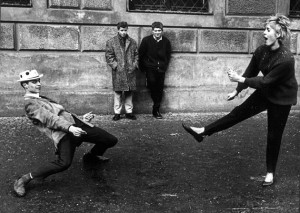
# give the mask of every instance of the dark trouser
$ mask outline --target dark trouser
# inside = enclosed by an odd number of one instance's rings
[[[69,168],[71,164],[73,159],[76,146],[79,146],[83,141],[95,144],[93,148],[91,149],[91,153],[95,155],[103,155],[106,150],[107,149],[114,146],[117,143],[118,139],[114,136],[102,129],[97,127],[90,127],[84,124],[77,125],[78,123],[76,120],[76,126],[80,126],[83,130],[87,132],[87,134],[80,137],[76,137],[69,133],[64,136],[59,143],[57,149],[57,159],[52,162],[47,163],[39,168],[33,172],[31,174],[33,178],[45,178],[51,175],[56,173],[61,172]]]
[[[163,94],[164,83],[165,77],[165,73],[163,72],[158,72],[158,70],[152,69],[147,69],[146,73],[147,81],[147,86],[150,91],[151,96],[153,103],[153,110],[159,110],[160,105],[162,100]]]
[[[267,146],[266,154],[267,172],[275,173],[276,166],[280,148],[282,136],[287,120],[291,107],[291,105],[280,105],[274,104],[269,101],[261,94],[259,90],[256,90],[247,100],[240,105],[234,108],[230,113],[218,120],[210,124],[205,127],[205,135],[210,135],[217,132],[224,130],[238,123],[259,113],[267,109],[268,123]]]

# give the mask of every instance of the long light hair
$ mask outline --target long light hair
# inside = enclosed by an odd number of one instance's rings
[[[279,14],[274,15],[276,16],[272,16],[267,20],[266,24],[268,24],[281,36],[277,39],[281,42],[287,38],[290,38],[291,34],[290,27],[290,20],[286,16]]]

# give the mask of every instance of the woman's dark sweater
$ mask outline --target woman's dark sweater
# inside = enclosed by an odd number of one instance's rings
[[[254,88],[260,90],[270,102],[280,105],[293,105],[297,103],[297,97],[298,85],[295,76],[295,62],[294,57],[290,50],[283,45],[282,45],[277,49],[273,51],[267,45],[263,45],[258,47],[254,53],[250,63],[242,77],[246,78],[244,83],[239,83],[236,90],[239,92],[248,87]],[[264,76],[257,76],[260,71]]]

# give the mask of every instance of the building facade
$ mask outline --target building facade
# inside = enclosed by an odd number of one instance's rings
[[[205,0],[183,1],[174,6],[171,0],[146,0],[142,1],[128,0],[29,0],[7,1],[3,0],[1,5],[0,22],[0,78],[1,82],[0,91],[0,116],[23,116],[23,90],[17,81],[19,73],[27,69],[36,69],[45,75],[42,80],[44,94],[56,100],[79,114],[89,111],[99,114],[113,114],[113,98],[111,72],[105,61],[105,42],[117,33],[116,24],[120,21],[127,21],[129,25],[129,35],[135,39],[139,44],[144,36],[151,34],[151,22],[160,21],[164,24],[164,33],[170,40],[172,44],[172,58],[166,77],[162,112],[206,112],[227,111],[239,104],[251,93],[251,89],[243,91],[235,101],[226,101],[227,94],[235,89],[236,84],[229,81],[225,71],[230,67],[242,72],[246,69],[254,50],[265,41],[262,35],[266,19],[271,15],[281,13],[289,16],[292,21],[292,37],[286,44],[296,56],[296,77],[300,83],[300,20],[297,15],[291,16],[291,4],[295,4],[296,0]],[[134,113],[150,113],[152,108],[150,98],[145,85],[145,75],[139,71],[138,76],[138,89],[134,97]],[[300,110],[299,100],[297,105],[292,109]]]

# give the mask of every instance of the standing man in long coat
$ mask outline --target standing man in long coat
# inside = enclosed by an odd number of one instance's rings
[[[114,114],[113,120],[116,121],[121,118],[122,102],[122,94],[124,94],[125,117],[132,120],[136,120],[136,117],[133,113],[133,104],[132,100],[133,96],[133,91],[136,90],[136,71],[138,68],[138,53],[137,44],[135,40],[129,37],[127,33],[128,29],[128,25],[127,22],[120,22],[117,24],[118,34],[106,42],[106,51],[105,55],[107,64],[111,67],[112,71],[112,79],[114,94]]]

